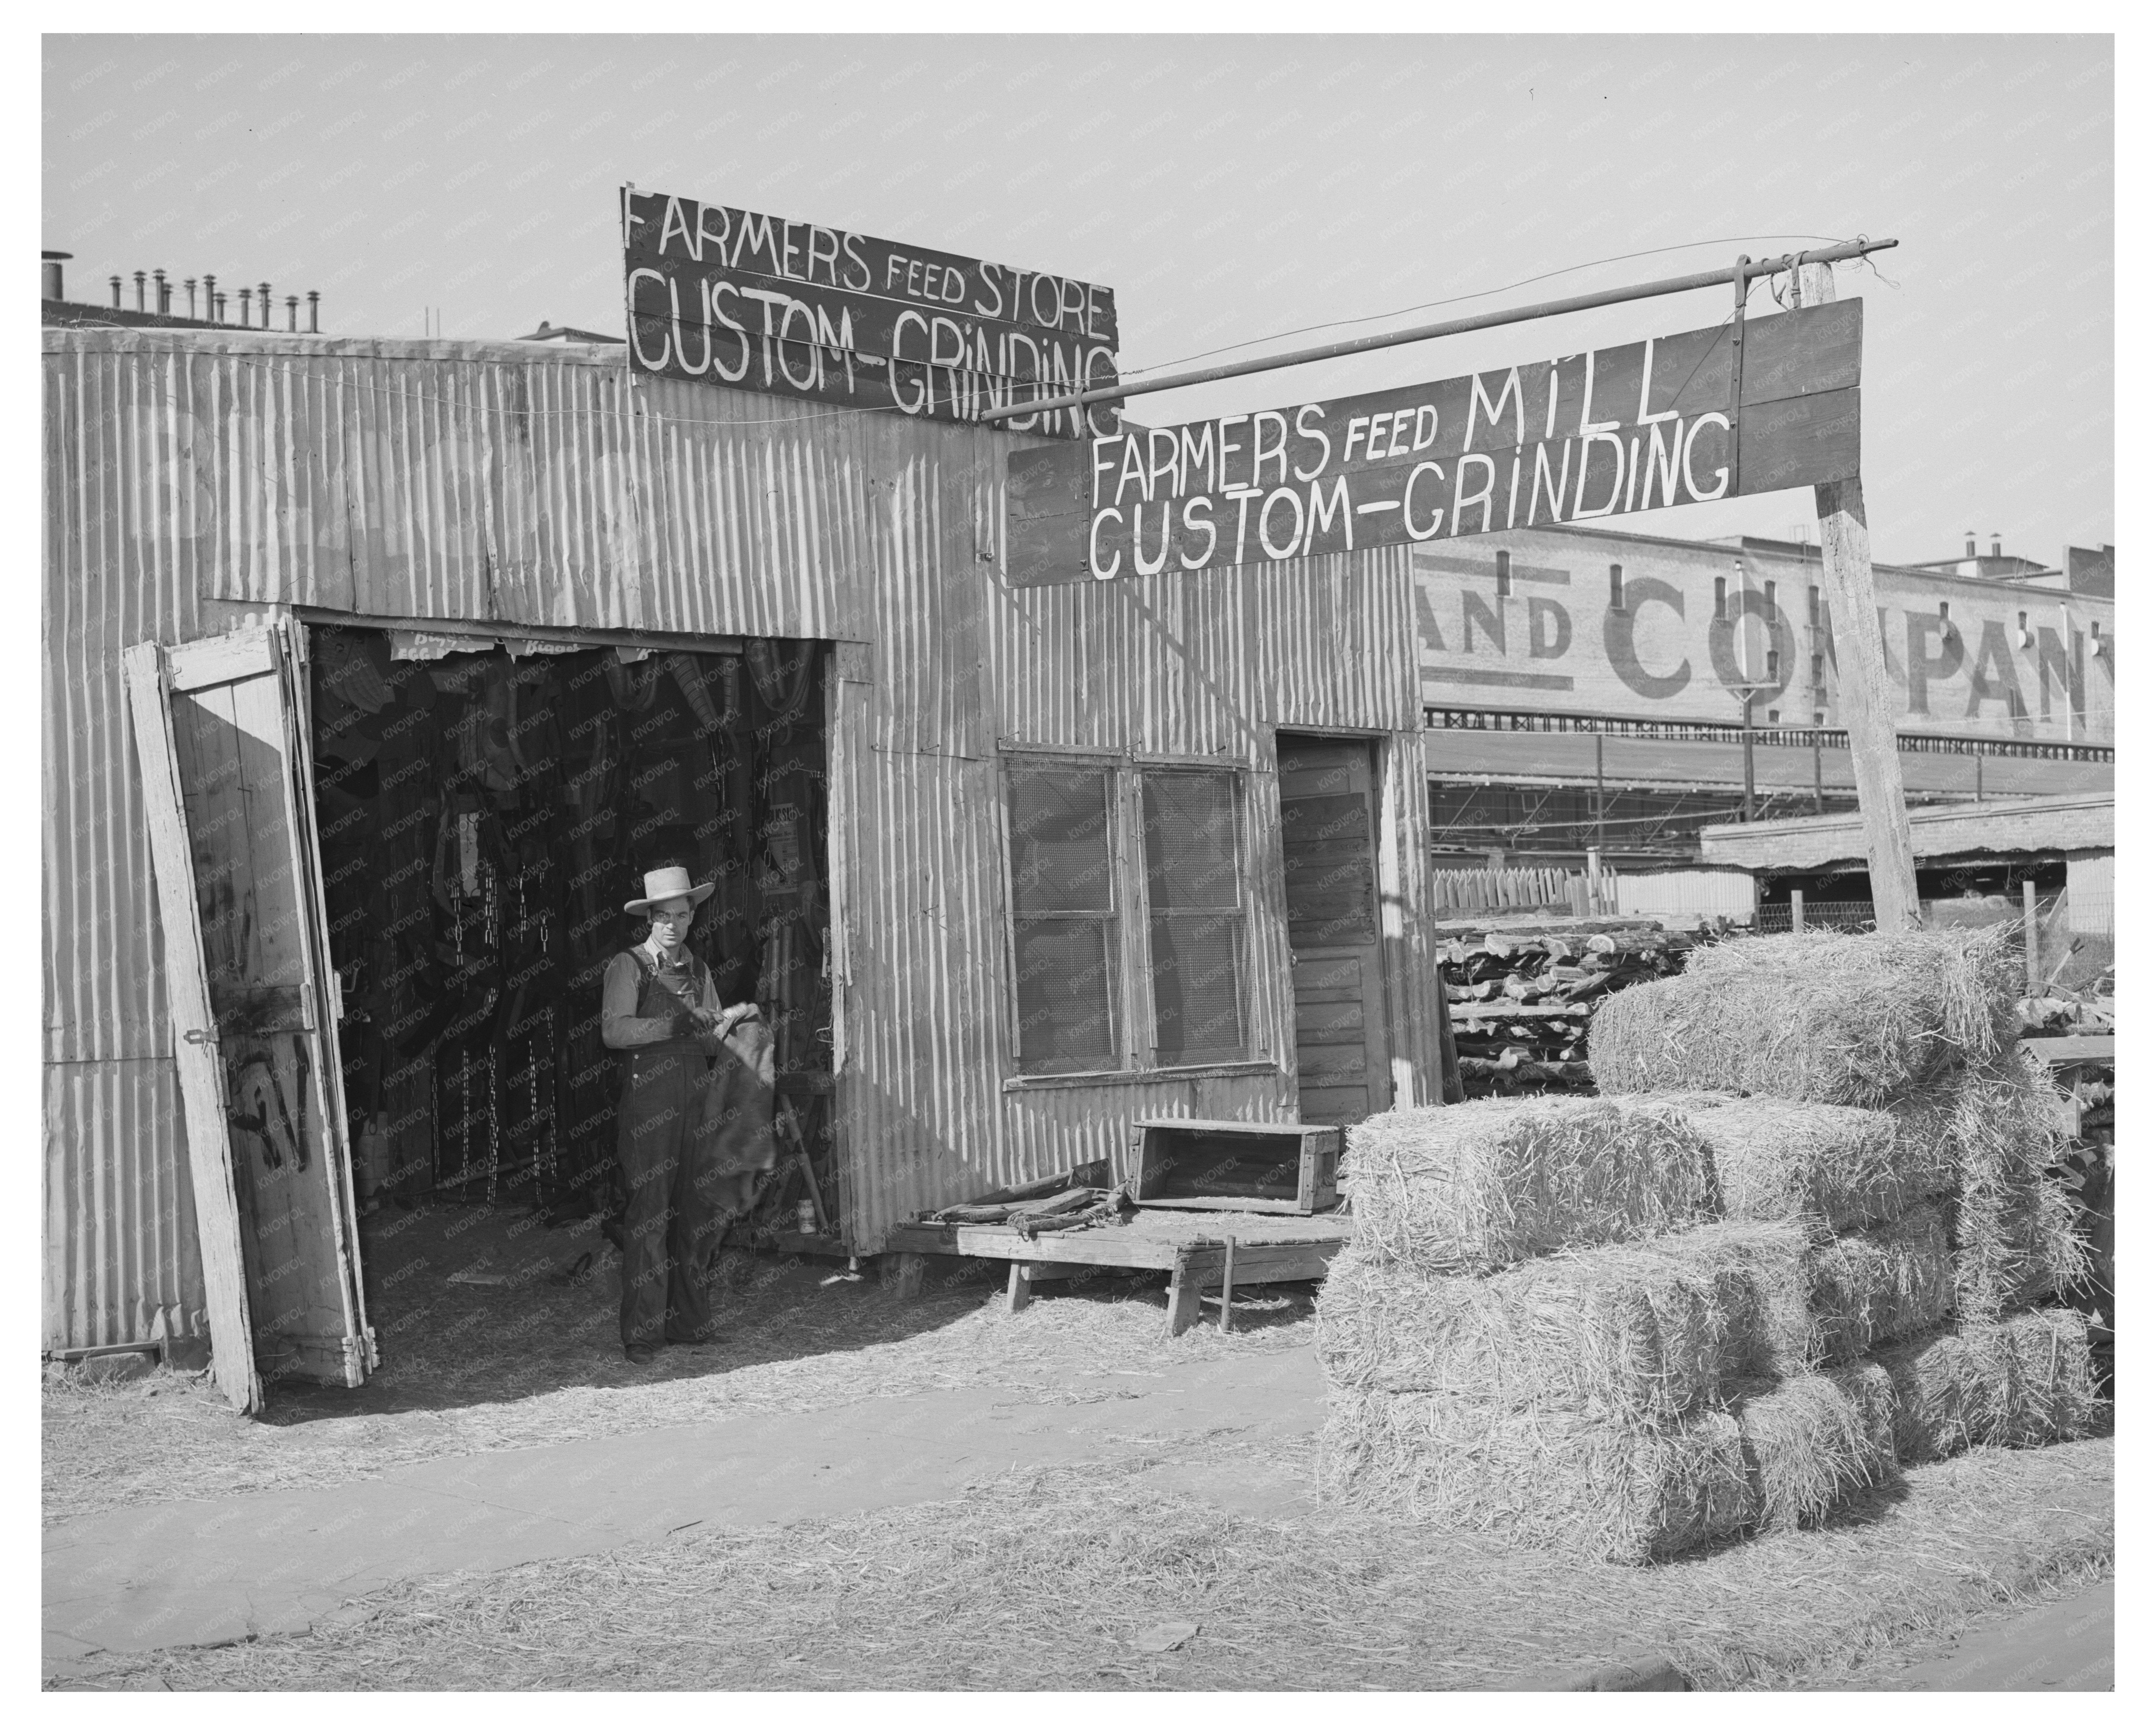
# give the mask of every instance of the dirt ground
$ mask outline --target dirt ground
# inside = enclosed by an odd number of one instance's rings
[[[1073,1378],[1110,1367],[1152,1370],[1229,1353],[1293,1348],[1312,1339],[1312,1287],[1294,1284],[1238,1295],[1235,1328],[1224,1337],[1209,1325],[1169,1341],[1164,1275],[1111,1275],[1055,1284],[1016,1320],[1001,1311],[1002,1267],[951,1260],[916,1300],[897,1301],[878,1282],[873,1265],[730,1250],[721,1255],[723,1345],[710,1351],[669,1351],[651,1368],[629,1365],[618,1343],[613,1254],[592,1231],[550,1230],[508,1210],[446,1206],[371,1218],[365,1247],[382,1368],[357,1390],[278,1382],[260,1420],[237,1416],[203,1378],[162,1371],[137,1380],[93,1385],[76,1373],[48,1372],[44,1401],[44,1522],[129,1505],[341,1483],[404,1463],[759,1413],[803,1412],[870,1398],[983,1384],[1045,1400],[1059,1399]],[[598,1272],[576,1284],[555,1279],[588,1249]],[[450,1282],[450,1274],[476,1269],[511,1278],[502,1286]]]
[[[2113,1440],[2107,1435],[2041,1450],[1980,1452],[1909,1472],[1813,1532],[1775,1535],[1642,1570],[1587,1565],[1333,1509],[1311,1497],[1312,1442],[1214,1435],[1076,1466],[1020,1470],[944,1502],[829,1520],[679,1534],[595,1555],[399,1584],[352,1602],[311,1632],[100,1661],[69,1686],[197,1689],[1394,1689],[1512,1687],[1644,1650],[1668,1652],[1702,1687],[1794,1687],[1864,1678],[1868,1663],[2014,1603],[2051,1599],[2111,1572]],[[1237,1329],[1166,1336],[1164,1277],[1119,1276],[1054,1286],[1011,1318],[994,1271],[968,1273],[904,1302],[844,1262],[727,1256],[729,1345],[640,1371],[620,1359],[608,1278],[552,1280],[588,1245],[494,1212],[413,1212],[371,1250],[383,1368],[358,1392],[275,1385],[267,1419],[240,1420],[202,1381],[167,1373],[99,1386],[54,1373],[45,1385],[46,1522],[118,1506],[346,1481],[411,1461],[977,1384],[1056,1401],[1080,1376],[1306,1347],[1313,1330],[1309,1288],[1265,1289],[1237,1302]],[[495,1287],[449,1282],[448,1273],[480,1261],[511,1280]],[[1141,1651],[1163,1623],[1195,1627],[1173,1650]],[[1242,1507],[1219,1481],[1270,1482]]]
[[[1795,1687],[1864,1675],[1867,1661],[2014,1601],[2052,1599],[2109,1571],[2112,1440],[2100,1438],[2038,1451],[1984,1451],[1912,1471],[1902,1486],[1852,1506],[1826,1529],[1766,1538],[1643,1570],[1587,1565],[1317,1508],[1274,1519],[1236,1514],[1176,1486],[1190,1450],[1009,1476],[949,1502],[835,1521],[673,1538],[595,1556],[399,1585],[352,1603],[313,1632],[112,1661],[69,1686],[146,1689],[1367,1689],[1515,1688],[1640,1650],[1667,1651],[1699,1687]],[[1306,1442],[1260,1454],[1213,1445],[1204,1461],[1251,1471],[1308,1469]],[[1189,1632],[1176,1649],[1144,1651],[1149,1635],[1172,1623]]]

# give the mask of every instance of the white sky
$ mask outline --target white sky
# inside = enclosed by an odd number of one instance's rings
[[[323,295],[326,330],[416,337],[434,307],[449,336],[509,336],[547,320],[618,332],[623,321],[615,191],[622,181],[1096,281],[1117,290],[1126,367],[1162,365],[1225,344],[1557,276],[1460,306],[1464,311],[1711,267],[1861,232],[1902,244],[1840,285],[1866,299],[1865,473],[1876,554],[1891,561],[1956,555],[1965,528],[2035,558],[2113,538],[2113,68],[2109,38],[1055,37],[49,37],[44,45],[43,244],[70,251],[69,297],[102,300],[110,274],[148,269]],[[1337,395],[1717,323],[1728,309],[1725,289],[1137,400],[1133,416],[1151,424]],[[1805,492],[1624,517],[1612,525],[1678,536],[1789,532],[1811,512]],[[1383,321],[1297,336],[1296,346],[1389,326]]]

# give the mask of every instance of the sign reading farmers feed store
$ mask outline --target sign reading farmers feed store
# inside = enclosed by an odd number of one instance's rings
[[[1009,576],[1023,585],[1207,569],[1581,521],[1846,478],[1858,474],[1861,300],[1850,300],[1744,321],[1740,345],[1725,325],[1394,390],[1165,427],[1128,427],[1079,448],[1037,448],[1009,455]]]
[[[623,206],[629,348],[635,372],[859,408],[886,408],[916,417],[966,422],[988,407],[1018,403],[1116,382],[1117,328],[1113,291],[1094,284],[706,202],[624,188]],[[1011,418],[1006,428],[1072,438],[1112,434],[1120,420],[1116,408],[1106,405]]]

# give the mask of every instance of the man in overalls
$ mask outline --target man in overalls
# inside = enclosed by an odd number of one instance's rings
[[[685,947],[696,907],[716,890],[711,885],[693,886],[685,867],[665,866],[644,875],[644,895],[627,903],[626,911],[649,916],[646,940],[610,960],[603,978],[600,1034],[606,1045],[625,1054],[616,1146],[626,1189],[620,1330],[627,1358],[638,1364],[651,1363],[664,1343],[700,1345],[711,1339],[713,1328],[702,1275],[730,1214],[723,1204],[735,1182],[721,1178],[710,1153],[706,1123],[711,1061],[737,1022],[756,1014],[752,1003],[721,1009],[710,970]]]

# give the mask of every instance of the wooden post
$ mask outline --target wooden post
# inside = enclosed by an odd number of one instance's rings
[[[2032,999],[2039,994],[2042,987],[2039,930],[2036,901],[2036,884],[2033,879],[2025,879],[2022,884],[2022,916],[2027,993]]]
[[[1792,932],[1802,933],[1804,929],[1804,902],[1803,891],[1793,888],[1790,892],[1791,921]]]
[[[1914,928],[1921,922],[1914,859],[1896,733],[1893,695],[1878,619],[1861,477],[1815,485],[1830,624],[1835,637],[1840,685],[1865,834],[1876,926],[1882,932]],[[1805,264],[1798,271],[1801,303],[1825,304],[1835,297],[1831,264]]]

